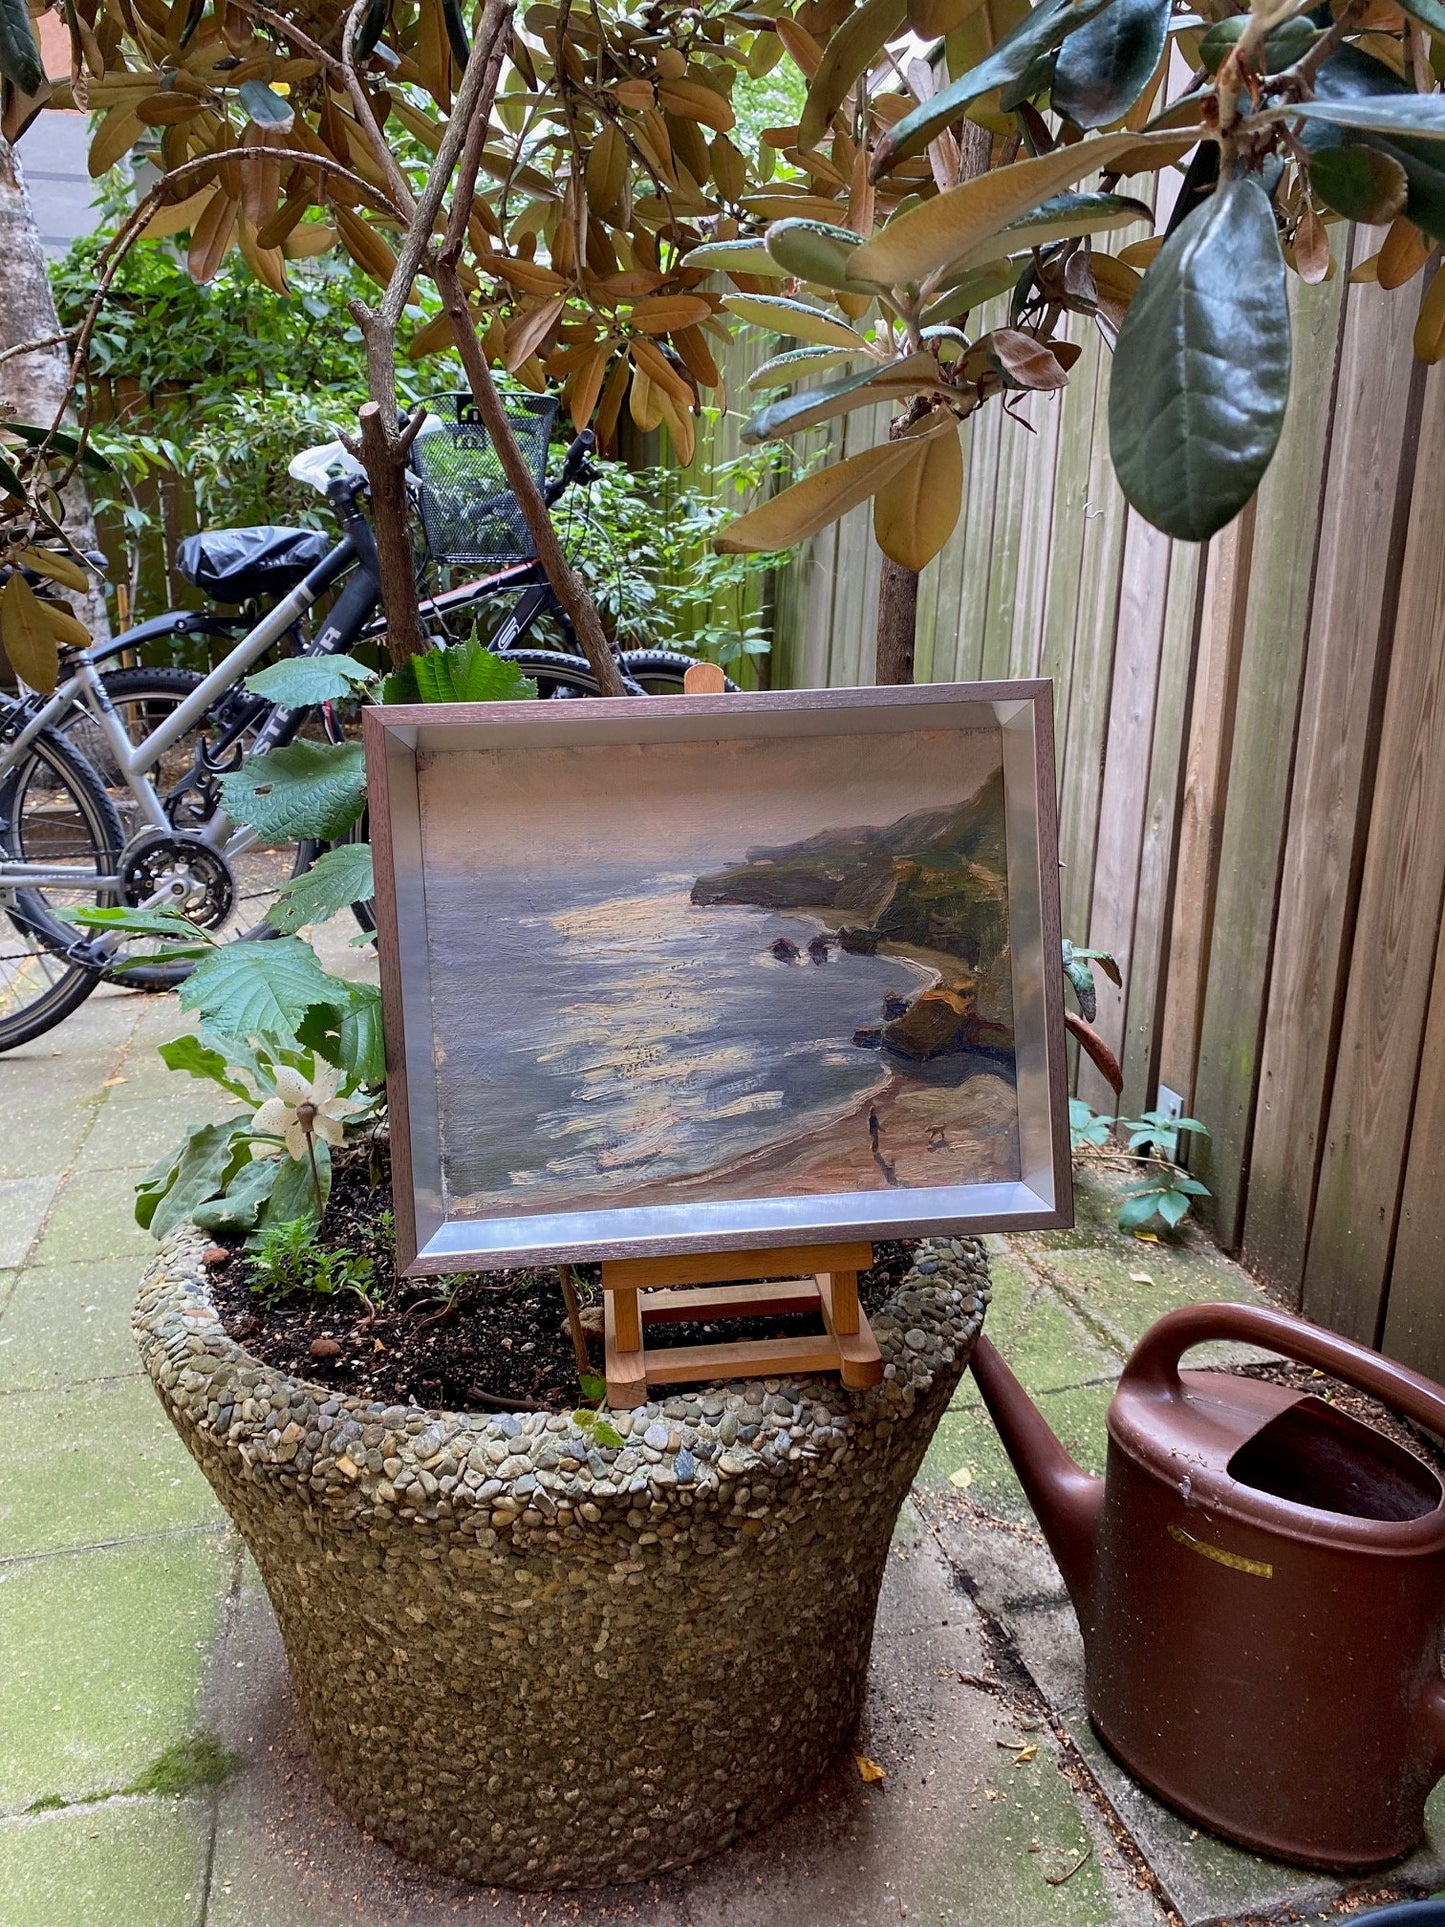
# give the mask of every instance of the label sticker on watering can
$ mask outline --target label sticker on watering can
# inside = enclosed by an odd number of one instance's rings
[[[1201,1555],[1231,1569],[1262,1578],[1273,1578],[1273,1567],[1271,1563],[1251,1559],[1195,1538],[1176,1523],[1172,1522],[1167,1525],[1168,1534],[1180,1544]]]

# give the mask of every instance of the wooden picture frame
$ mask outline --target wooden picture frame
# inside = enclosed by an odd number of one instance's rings
[[[414,1276],[547,1262],[613,1260],[1066,1225],[1071,1218],[1050,683],[1021,682],[564,702],[375,707],[364,712],[399,1266]],[[640,1012],[646,1104],[623,1085],[626,1049],[608,1027]],[[840,1036],[838,1010],[878,1008],[878,981],[910,971],[912,997],[884,986],[883,1021]],[[657,940],[660,1017],[637,973]],[[796,899],[832,890],[846,902],[821,910]],[[789,1023],[824,1037],[790,1042]]]

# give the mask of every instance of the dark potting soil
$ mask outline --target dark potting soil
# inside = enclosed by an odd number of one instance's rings
[[[354,1146],[335,1158],[328,1210],[313,1251],[371,1261],[371,1279],[364,1298],[351,1289],[270,1294],[253,1256],[237,1246],[215,1247],[219,1259],[209,1267],[214,1299],[225,1331],[264,1363],[347,1395],[451,1410],[532,1409],[566,1412],[579,1404],[578,1367],[556,1267],[530,1267],[437,1279],[409,1280],[397,1277],[390,1221],[391,1187],[387,1146]],[[820,1318],[801,1316],[649,1325],[648,1348],[822,1332]],[[860,1303],[871,1314],[888,1300],[913,1261],[914,1243],[876,1242],[874,1265],[859,1277]],[[600,1377],[604,1368],[599,1267],[572,1268],[585,1323],[599,1325],[587,1338],[591,1370]]]

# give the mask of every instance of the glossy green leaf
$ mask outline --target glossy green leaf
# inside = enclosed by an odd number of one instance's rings
[[[351,657],[343,655],[301,655],[282,659],[246,679],[245,688],[250,692],[289,709],[308,707],[344,698],[374,678],[374,672]]]
[[[220,787],[223,807],[234,820],[252,826],[265,840],[285,843],[311,837],[326,841],[338,841],[358,818],[365,799],[364,760],[360,743],[320,744],[303,739],[247,760],[241,768],[222,777]]]
[[[1277,74],[1304,56],[1319,37],[1319,31],[1304,17],[1286,21],[1266,35],[1263,44],[1262,70]],[[1199,60],[1209,74],[1216,73],[1224,58],[1240,38],[1249,19],[1248,13],[1231,15],[1209,27],[1202,37],[1199,46]]]
[[[1435,138],[1401,133],[1388,135],[1344,127],[1313,116],[1306,118],[1302,133],[1303,144],[1313,156],[1334,145],[1362,145],[1393,158],[1403,169],[1409,183],[1404,215],[1424,232],[1438,240],[1445,240],[1445,149]],[[1421,99],[1407,83],[1383,63],[1348,43],[1331,56],[1316,75],[1316,101],[1310,104],[1365,104],[1372,109],[1384,98],[1409,103]]]
[[[1020,80],[1037,57],[1060,45],[1067,36],[1087,24],[1107,6],[1119,4],[1119,0],[1042,0],[1017,27],[1003,37],[984,60],[901,119],[879,145],[873,168],[875,180],[895,162],[920,152],[952,121],[960,117],[973,102],[997,88]]]
[[[345,982],[326,973],[310,946],[297,937],[279,937],[273,940],[234,942],[212,950],[181,986],[178,995],[182,1008],[196,1011],[205,1025],[223,1037],[291,1037],[309,1008],[338,1003],[338,992],[347,995]]]
[[[369,901],[375,893],[371,846],[363,842],[339,844],[322,854],[308,870],[285,886],[267,910],[267,923],[283,934],[293,934],[305,925],[321,922],[353,904]]]
[[[1308,171],[1312,188],[1325,204],[1347,219],[1371,225],[1386,225],[1405,209],[1410,184],[1404,168],[1396,159],[1369,147],[1340,145],[1323,148],[1312,155]]]
[[[1121,118],[1136,101],[1156,71],[1167,36],[1172,0],[1111,0],[1102,12],[1068,37],[1058,53],[1051,99],[1053,108],[1083,128],[1099,128]]]
[[[259,78],[243,82],[237,91],[240,102],[256,125],[284,130],[291,128],[295,119],[295,110],[291,101]]]
[[[45,75],[38,41],[25,0],[0,0],[0,74],[22,95],[36,95],[44,85]]]
[[[750,418],[743,430],[743,440],[752,444],[797,432],[878,400],[893,399],[937,385],[938,365],[930,354],[920,353],[797,393],[769,405]]]
[[[1346,129],[1432,141],[1445,141],[1445,96],[1408,94],[1385,98],[1369,97],[1352,100],[1315,99],[1291,104],[1288,112]]]
[[[985,266],[969,269],[950,285],[944,287],[937,298],[923,310],[922,321],[931,326],[965,315],[1010,290],[1026,263],[1027,257],[1015,256],[991,262]]]
[[[470,55],[470,43],[459,0],[443,0],[443,18],[452,57],[460,71],[466,68]]]
[[[277,1161],[276,1177],[260,1216],[260,1229],[302,1221],[314,1224],[319,1218],[315,1181],[312,1176],[310,1158],[297,1160],[283,1154]],[[330,1149],[324,1140],[316,1139],[314,1145],[317,1178],[320,1182],[322,1210],[329,1196],[332,1175]]]
[[[1440,0],[1400,0],[1402,10],[1426,28],[1438,38],[1445,39],[1445,7]]]
[[[1113,359],[1109,409],[1111,452],[1120,484],[1129,502],[1154,526],[1177,539],[1204,541],[1232,518],[1252,495],[1272,456],[1283,424],[1290,382],[1290,324],[1283,264],[1272,207],[1259,179],[1248,176],[1227,182],[1179,226],[1151,265],[1121,327]]]

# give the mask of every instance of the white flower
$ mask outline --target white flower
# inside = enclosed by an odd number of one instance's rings
[[[359,1107],[353,1100],[335,1096],[341,1073],[332,1067],[321,1066],[310,1081],[290,1066],[279,1066],[274,1074],[274,1095],[265,1100],[252,1116],[251,1131],[275,1139],[283,1139],[286,1152],[297,1162],[308,1156],[308,1134],[337,1147],[345,1140],[342,1120]],[[260,1156],[277,1155],[277,1151],[257,1146],[253,1154]]]

